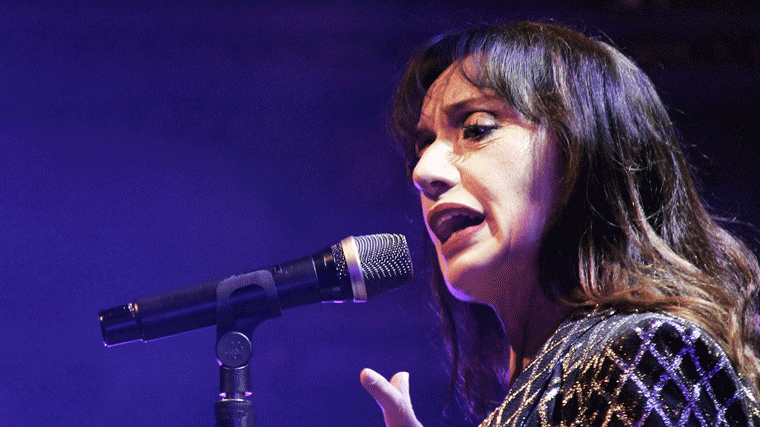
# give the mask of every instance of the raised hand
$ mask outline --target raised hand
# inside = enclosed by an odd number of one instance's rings
[[[406,372],[399,372],[394,375],[389,382],[381,375],[371,369],[365,368],[361,373],[360,377],[361,383],[366,390],[373,396],[381,408],[384,415],[385,421],[387,427],[423,427],[416,418],[413,411],[409,391],[409,374]]]

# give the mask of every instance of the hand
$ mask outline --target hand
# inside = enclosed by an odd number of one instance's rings
[[[387,427],[423,427],[416,418],[413,411],[409,391],[409,374],[405,372],[396,373],[389,382],[381,375],[370,369],[366,368],[361,372],[360,379],[363,386],[375,399],[383,411],[385,422]]]

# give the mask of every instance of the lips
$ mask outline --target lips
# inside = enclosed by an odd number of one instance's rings
[[[446,242],[454,233],[469,227],[481,224],[485,218],[483,214],[467,207],[463,206],[456,206],[454,207],[445,207],[441,209],[434,209],[434,212],[429,216],[428,223],[430,228],[442,244]]]

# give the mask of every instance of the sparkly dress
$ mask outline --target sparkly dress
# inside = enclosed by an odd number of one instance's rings
[[[505,401],[479,427],[536,426],[760,426],[760,411],[753,395],[737,374],[726,355],[713,339],[701,329],[682,319],[661,313],[616,314],[613,310],[565,320],[513,384]]]

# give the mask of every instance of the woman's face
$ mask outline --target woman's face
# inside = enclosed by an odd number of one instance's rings
[[[491,304],[504,298],[506,294],[527,295],[523,291],[537,280],[537,257],[542,238],[554,209],[554,201],[561,171],[561,157],[554,140],[526,121],[507,104],[488,90],[482,90],[472,85],[461,72],[471,70],[473,62],[467,58],[461,65],[454,64],[441,74],[426,93],[418,126],[418,150],[420,158],[413,172],[413,180],[420,193],[423,213],[429,234],[435,246],[443,275],[452,294],[460,299]]]

